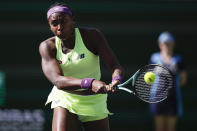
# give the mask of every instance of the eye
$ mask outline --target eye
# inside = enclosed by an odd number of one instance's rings
[[[58,25],[58,22],[55,20],[50,23],[54,26],[54,27]]]
[[[63,19],[61,20],[61,24],[66,24],[67,22],[67,20]]]

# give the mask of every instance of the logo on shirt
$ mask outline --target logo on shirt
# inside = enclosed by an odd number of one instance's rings
[[[83,53],[81,54],[80,54],[79,58],[81,59],[85,58],[85,54]]]

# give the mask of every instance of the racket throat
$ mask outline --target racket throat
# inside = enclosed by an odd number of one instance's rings
[[[135,91],[134,93],[133,91],[128,89],[124,87],[119,87],[118,89],[126,91],[135,95]]]

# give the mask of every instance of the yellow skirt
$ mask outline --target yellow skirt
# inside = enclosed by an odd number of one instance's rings
[[[85,96],[81,95],[72,94],[58,89],[58,88],[54,86],[51,92],[48,97],[46,104],[52,102],[51,107],[52,108],[58,107],[59,106],[65,108],[69,111],[80,116],[108,116],[108,114],[112,114],[108,111],[107,106],[107,94],[88,95]]]

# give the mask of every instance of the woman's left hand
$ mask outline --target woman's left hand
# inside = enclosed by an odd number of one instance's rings
[[[112,93],[110,92],[114,93],[118,91],[117,89],[117,85],[120,84],[119,80],[114,80],[116,81],[112,81],[107,87],[106,85],[106,90],[108,93]]]

